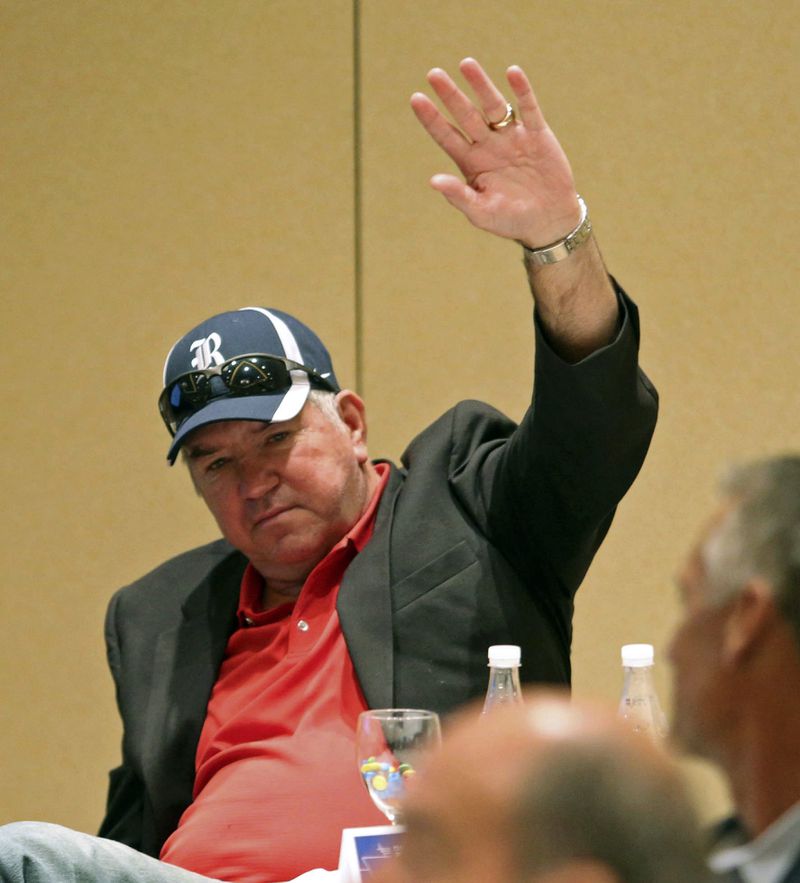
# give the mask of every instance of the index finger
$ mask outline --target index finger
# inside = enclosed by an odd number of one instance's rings
[[[428,96],[418,91],[411,96],[411,106],[418,120],[433,139],[460,167],[462,158],[470,143],[460,129],[455,126],[447,120]]]

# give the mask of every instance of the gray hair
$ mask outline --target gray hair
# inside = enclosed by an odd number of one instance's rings
[[[344,429],[345,425],[340,413],[336,399],[336,393],[325,390],[312,389],[309,393],[307,401],[316,407],[320,413],[330,421],[334,425]]]
[[[702,555],[714,600],[721,603],[735,596],[749,580],[759,576],[769,583],[779,608],[790,623],[800,645],[800,456],[785,455],[751,462],[731,468],[720,482],[721,493],[732,503],[731,509],[705,544]]]
[[[710,881],[695,812],[682,782],[674,771],[649,764],[639,764],[616,744],[578,742],[558,745],[542,763],[536,763],[526,777],[523,771],[516,807],[513,846],[520,879],[529,879],[530,874],[555,869],[572,860],[588,859],[599,861],[615,873],[623,883],[706,883]]]

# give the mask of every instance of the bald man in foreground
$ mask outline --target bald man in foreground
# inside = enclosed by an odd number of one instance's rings
[[[535,693],[526,704],[481,718],[474,707],[458,717],[444,740],[443,750],[429,757],[408,800],[404,817],[407,833],[401,854],[380,879],[380,883],[450,883],[676,883],[708,881],[696,819],[680,778],[670,759],[645,737],[634,734],[608,708],[571,701],[564,693]]]

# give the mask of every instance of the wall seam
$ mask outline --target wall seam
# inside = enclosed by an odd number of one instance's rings
[[[361,148],[362,142],[361,91],[361,13],[360,0],[352,0],[353,42],[353,173],[354,229],[353,256],[354,278],[355,388],[359,395],[363,395],[363,220]]]

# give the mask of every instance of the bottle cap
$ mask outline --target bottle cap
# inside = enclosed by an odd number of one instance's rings
[[[514,645],[494,645],[489,647],[488,651],[489,667],[495,667],[506,668],[520,665],[521,655],[521,647]]]
[[[622,663],[624,667],[642,667],[654,665],[654,648],[652,644],[629,644],[622,646],[621,651]]]

